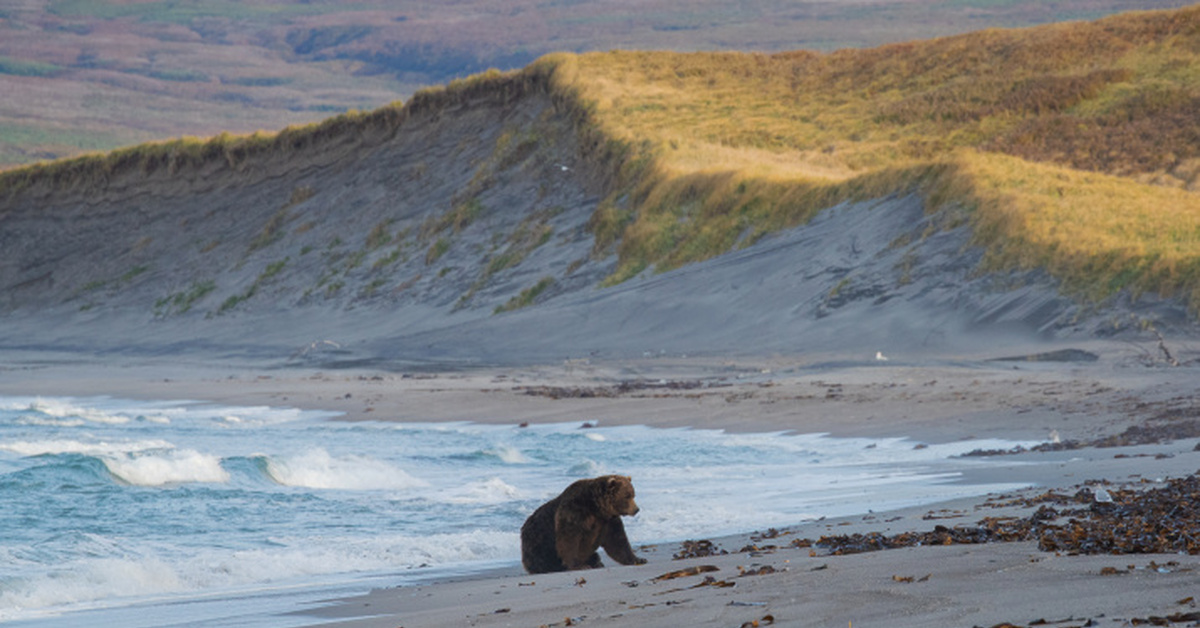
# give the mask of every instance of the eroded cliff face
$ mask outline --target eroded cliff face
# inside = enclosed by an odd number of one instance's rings
[[[7,197],[0,211],[0,348],[207,358],[222,356],[307,364],[526,363],[584,357],[619,358],[671,354],[946,354],[994,347],[1003,340],[1085,339],[1141,331],[1146,320],[1186,332],[1195,330],[1181,305],[1163,300],[1133,305],[1124,297],[1086,308],[1058,292],[1058,283],[1041,272],[981,274],[968,222],[960,216],[928,215],[919,196],[900,196],[831,208],[806,225],[767,237],[744,249],[662,274],[646,273],[613,287],[600,287],[616,264],[611,250],[598,250],[588,225],[598,205],[612,193],[567,113],[542,91],[487,95],[410,112],[397,126],[330,134],[297,149],[246,160],[213,160],[194,168],[130,169],[85,187],[37,185]]]
[[[0,216],[0,246],[6,259],[0,272],[0,306],[9,320],[43,318],[68,327],[110,327],[117,319],[153,330],[217,330],[288,312],[323,319],[330,313],[366,310],[395,313],[395,328],[475,319],[599,282],[612,268],[602,255],[594,255],[587,223],[601,194],[582,167],[570,123],[542,93],[517,98],[479,101],[413,115],[393,132],[374,137],[360,133],[331,138],[289,156],[228,168],[219,163],[183,172],[128,173],[84,192],[31,189],[12,197]]]

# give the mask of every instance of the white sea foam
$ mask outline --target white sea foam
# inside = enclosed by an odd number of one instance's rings
[[[532,461],[518,449],[511,446],[505,445],[491,449],[485,450],[484,453],[495,457],[507,464],[525,464]]]
[[[608,474],[607,468],[595,461],[590,459],[586,459],[570,466],[567,470],[567,475],[578,478],[593,477]]]
[[[89,602],[105,599],[156,594],[183,591],[186,587],[173,567],[159,560],[107,558],[93,558],[80,561],[59,569],[27,579],[11,581],[0,590],[0,620],[22,616],[22,611]]]
[[[26,403],[23,408],[12,408],[37,416],[50,417],[56,419],[72,419],[101,424],[121,424],[130,422],[133,418],[120,412],[110,412],[102,410],[94,406],[79,405],[71,400],[61,399],[44,399],[38,398]]]
[[[124,598],[132,600],[159,595],[221,589],[333,574],[377,572],[384,570],[404,570],[434,564],[442,565],[502,559],[517,560],[519,548],[516,536],[506,531],[475,530],[461,533],[418,535],[380,535],[368,537],[297,537],[271,538],[273,547],[244,550],[208,550],[190,556],[84,557],[30,578],[11,578],[0,580],[0,620],[32,616],[42,609]]]
[[[112,442],[104,441],[92,442],[52,439],[53,440],[0,442],[0,450],[9,451],[25,456],[34,456],[50,454],[65,454],[72,453],[96,456],[126,454],[151,450],[166,450],[174,447],[171,443],[163,440],[149,440],[122,442]]]
[[[426,486],[427,483],[384,461],[360,455],[331,456],[325,449],[315,448],[299,454],[287,456],[265,456],[267,463],[267,471],[273,480],[282,485],[318,489],[372,490],[401,490]]]
[[[482,481],[472,482],[462,487],[454,488],[444,492],[442,499],[448,503],[463,504],[498,504],[520,499],[526,496],[518,488],[507,483],[498,477],[492,477]]]
[[[160,486],[187,483],[224,483],[229,481],[230,474],[222,468],[220,458],[191,450],[173,450],[162,452],[149,453],[143,452],[101,456],[101,460],[117,480],[133,485],[144,486]]]

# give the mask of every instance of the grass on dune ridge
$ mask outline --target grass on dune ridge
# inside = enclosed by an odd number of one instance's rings
[[[1130,13],[1093,22],[1057,24],[1021,30],[991,30],[962,36],[826,54],[799,52],[778,54],[627,52],[549,55],[515,73],[492,72],[420,92],[407,102],[272,134],[176,140],[0,172],[0,196],[39,184],[53,189],[97,185],[117,172],[170,173],[215,162],[236,170],[265,157],[277,158],[344,134],[388,135],[422,112],[468,101],[514,99],[532,90],[547,91],[572,117],[591,163],[611,192],[591,220],[598,251],[617,250],[620,264],[609,282],[620,282],[648,268],[663,270],[718,255],[776,230],[797,225],[838,202],[914,192],[925,195],[930,211],[961,206],[987,256],[988,268],[1045,267],[1074,292],[1097,300],[1123,290],[1183,297],[1200,311],[1200,5],[1180,10]]]
[[[614,280],[622,280],[653,264],[659,270],[702,259],[754,240],[757,235],[800,223],[834,203],[915,191],[925,194],[933,211],[954,203],[969,209],[978,242],[987,247],[989,267],[1046,267],[1076,293],[1099,299],[1121,290],[1185,296],[1194,310],[1200,307],[1200,6],[1181,10],[1124,14],[1095,22],[1059,24],[1020,30],[994,30],[935,40],[824,54],[802,52],[778,54],[615,52],[553,58],[556,86],[573,91],[603,133],[652,154],[652,163],[628,189],[632,200],[623,212],[612,206],[604,219],[625,225],[614,239],[622,260]]]

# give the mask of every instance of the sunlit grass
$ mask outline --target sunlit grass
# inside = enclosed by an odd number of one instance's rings
[[[595,224],[598,240],[614,241],[621,258],[613,283],[651,267],[661,270],[709,257],[755,240],[760,234],[801,223],[836,202],[911,191],[926,193],[932,206],[967,205],[973,210],[978,242],[987,245],[992,266],[1045,267],[1077,292],[1098,299],[1121,289],[1188,295],[1194,307],[1200,304],[1200,197],[1200,128],[1193,113],[1200,109],[1200,7],[1185,10],[1128,14],[1092,23],[1063,24],[1024,30],[998,31],[856,51],[780,54],[615,52],[553,57],[555,86],[576,96],[590,123],[651,161],[627,188],[626,206],[606,205]]]

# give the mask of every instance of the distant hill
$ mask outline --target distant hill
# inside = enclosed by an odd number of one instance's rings
[[[403,1],[380,3],[319,0],[296,2],[257,0],[198,2],[97,0],[25,0],[0,7],[0,92],[6,95],[0,111],[0,167],[184,136],[211,136],[221,132],[246,133],[317,121],[350,110],[369,110],[409,96],[418,89],[488,70],[521,68],[546,53],[629,49],[685,51],[726,50],[774,52],[801,49],[828,51],[955,34],[991,27],[1014,27],[1097,17],[1122,11],[1182,7],[1186,2],[1166,0],[1036,2],[1031,0],[875,0],[848,2],[798,2],[779,0],[733,3],[711,0],[598,3],[569,0],[462,0],[451,3]]]
[[[247,356],[337,363],[520,362],[588,356],[838,351],[957,352],[989,346],[997,338],[1083,339],[1156,330],[1194,336],[1200,296],[1200,58],[1200,6],[836,52],[736,53],[615,52],[549,55],[516,72],[489,72],[418,93],[407,102],[267,134],[163,142],[0,173],[0,347],[19,349]]]

